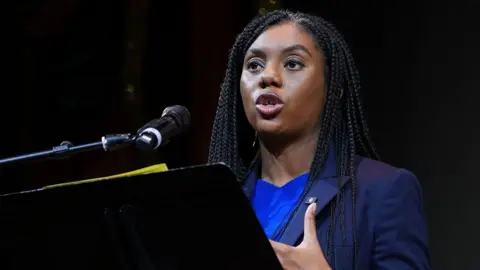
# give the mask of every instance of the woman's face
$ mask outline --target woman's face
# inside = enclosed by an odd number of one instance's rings
[[[245,55],[240,84],[241,95],[245,113],[250,125],[261,135],[280,135],[299,136],[312,132],[319,127],[319,119],[323,110],[326,92],[324,78],[324,60],[323,53],[317,47],[311,36],[293,23],[287,23],[270,27],[255,40]]]

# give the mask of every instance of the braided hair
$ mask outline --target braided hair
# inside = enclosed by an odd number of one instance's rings
[[[325,74],[327,90],[326,97],[316,151],[310,169],[307,185],[298,201],[303,201],[316,178],[322,172],[332,141],[336,154],[337,174],[338,178],[337,183],[340,190],[340,179],[344,176],[348,176],[352,195],[352,221],[355,229],[355,197],[356,193],[355,160],[357,149],[361,148],[367,156],[378,160],[378,156],[369,137],[369,133],[363,113],[363,108],[360,98],[360,89],[359,76],[353,58],[345,41],[333,25],[319,17],[297,12],[292,12],[285,10],[277,10],[256,18],[248,24],[237,38],[230,52],[226,74],[222,85],[213,126],[208,162],[212,163],[223,162],[235,172],[239,181],[244,181],[246,170],[244,159],[238,150],[242,148],[239,132],[240,122],[246,121],[242,107],[239,103],[239,83],[242,70],[244,56],[251,45],[269,27],[285,23],[294,23],[309,34],[323,52],[326,63]],[[334,227],[337,205],[340,209],[340,226],[342,233],[342,241],[346,241],[345,232],[344,194],[345,186],[337,194],[337,198],[330,203],[330,214],[326,258],[331,262],[333,236],[332,231]],[[353,236],[354,246],[354,264],[356,260],[357,248],[355,230]],[[298,209],[298,205],[282,228],[286,227]]]

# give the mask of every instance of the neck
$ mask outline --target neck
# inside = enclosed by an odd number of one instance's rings
[[[282,186],[284,185],[293,179],[309,171],[316,151],[318,139],[318,132],[314,132],[303,136],[285,143],[281,143],[277,138],[268,140],[264,138],[260,140],[261,170],[261,175],[262,179],[276,186]]]

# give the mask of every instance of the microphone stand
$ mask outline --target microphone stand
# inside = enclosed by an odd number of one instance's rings
[[[30,160],[47,158],[54,157],[61,157],[70,156],[76,153],[83,152],[91,151],[99,149],[103,149],[105,151],[109,151],[118,149],[129,145],[135,143],[136,137],[129,134],[119,134],[115,135],[107,135],[102,137],[101,141],[75,146],[71,142],[65,141],[49,150],[32,153],[8,158],[0,159],[0,166]]]

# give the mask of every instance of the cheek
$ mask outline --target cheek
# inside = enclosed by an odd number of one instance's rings
[[[252,92],[254,91],[252,80],[248,75],[243,72],[242,73],[240,81],[240,91],[243,103],[244,103],[244,107],[250,105],[249,102],[251,103],[252,96]]]
[[[308,122],[315,122],[319,120],[324,107],[325,93],[326,90],[323,84],[323,80],[318,80],[318,78],[308,77],[296,78],[289,81],[288,89],[292,89],[289,92],[288,102],[290,106],[289,115],[298,120],[294,121],[299,124],[304,125]]]
[[[312,93],[306,97],[307,101],[306,102],[305,107],[308,108],[305,112],[306,113],[305,118],[308,119],[308,123],[305,124],[316,126],[321,120],[321,118],[323,114],[325,101],[324,97],[325,93],[325,90],[322,86],[321,88],[317,88],[318,90]]]
[[[252,93],[254,89],[248,78],[242,73],[242,76],[240,82],[240,92],[243,106],[246,116],[250,122],[253,111]]]

